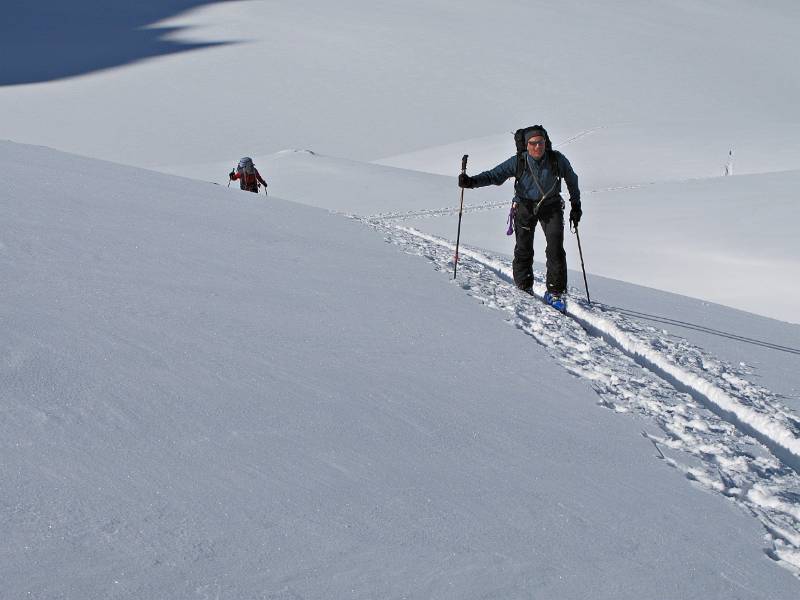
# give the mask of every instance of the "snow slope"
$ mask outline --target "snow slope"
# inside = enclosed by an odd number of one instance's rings
[[[3,455],[0,553],[4,596],[41,598],[240,597],[345,597],[526,598],[533,597],[660,598],[665,589],[680,598],[795,598],[799,584],[790,572],[798,557],[797,474],[737,428],[575,322],[514,291],[497,259],[465,253],[459,283],[398,251],[397,244],[446,270],[451,251],[442,243],[373,220],[392,245],[360,222],[294,203],[28,146],[0,143],[0,273],[4,282],[0,311],[5,332],[0,350]],[[676,340],[595,308],[590,323],[609,318],[668,358]],[[33,189],[16,175],[29,163],[41,164],[57,180]],[[728,393],[746,388],[722,362],[705,359],[729,380]],[[111,190],[92,184],[98,176],[115,181]],[[758,410],[778,406],[765,394]]]
[[[264,1],[149,0],[123,7],[90,0],[44,1],[23,10],[5,10],[0,46],[11,62],[0,68],[0,571],[0,598],[586,598],[797,598],[800,569],[800,482],[797,475],[800,428],[800,327],[798,323],[797,189],[800,160],[796,42],[800,6],[791,0],[612,3],[417,0]],[[584,303],[575,245],[568,246],[572,300],[566,317],[515,291],[508,277],[510,242],[504,235],[510,187],[467,191],[458,281],[451,280],[458,193],[454,177],[465,152],[473,173],[508,157],[512,130],[541,121],[581,175],[587,217],[581,227],[593,304]],[[225,188],[227,171],[243,153],[253,156],[270,183],[270,199]],[[117,161],[125,166],[10,142],[6,139]],[[721,178],[732,149],[734,177]]]
[[[583,203],[586,218],[580,228],[586,268],[591,273],[722,304],[793,323],[799,323],[798,286],[800,279],[800,246],[796,242],[793,224],[800,220],[800,205],[796,200],[796,190],[800,189],[800,170],[729,177],[719,177],[634,185],[623,174],[617,183],[626,183],[624,189],[584,190]],[[269,178],[271,189],[296,201],[350,214],[392,217],[431,234],[455,240],[458,223],[459,191],[454,178],[318,155],[308,151],[284,151],[257,160],[257,165]],[[513,251],[513,238],[505,234],[513,182],[466,191],[461,240],[473,246],[510,255]],[[565,244],[570,268],[581,269],[576,237],[567,234]],[[230,165],[220,164],[192,168],[192,173],[228,172]],[[536,256],[544,258],[544,241],[540,235],[534,240]]]
[[[733,175],[748,175],[795,170],[800,166],[800,124],[796,122],[776,123],[765,122],[721,123],[714,120],[687,120],[683,122],[668,122],[610,123],[583,130],[560,126],[547,128],[554,147],[568,156],[579,172],[582,188],[587,191],[616,191],[658,183],[722,177],[732,150]],[[513,130],[500,134],[432,147],[373,161],[379,164],[452,176],[460,167],[459,159],[465,152],[470,155],[469,172],[476,173],[493,167],[514,153]]]
[[[795,63],[795,33],[800,17],[800,9],[794,0],[774,0],[762,6],[745,0],[641,3],[626,0],[589,6],[576,0],[560,2],[498,0],[488,7],[483,0],[405,0],[344,0],[335,3],[307,0],[299,2],[249,1],[211,3],[151,24],[149,28],[167,28],[160,39],[171,44],[225,43],[193,52],[181,52],[67,80],[0,87],[3,138],[45,145],[131,164],[160,168],[232,159],[243,154],[265,155],[287,148],[311,148],[324,154],[362,160],[372,160],[467,139],[500,134],[534,122],[546,123],[559,140],[590,129],[623,123],[644,126],[660,123],[673,126],[661,143],[678,155],[693,143],[693,125],[728,131],[729,137],[707,141],[720,144],[723,154],[714,158],[721,168],[730,145],[743,153],[749,143],[762,149],[786,127],[797,128],[796,105],[800,84]],[[6,21],[19,39],[36,36],[38,20]],[[65,44],[50,55],[52,63],[68,62],[81,48]],[[179,8],[200,2],[170,0],[167,6]],[[94,5],[96,0],[73,0],[72,5]]]
[[[629,189],[584,193],[582,201],[585,218],[580,228],[585,264],[589,272],[714,302],[794,323],[800,322],[798,286],[800,279],[800,248],[792,229],[800,214],[796,199],[800,181],[800,171],[774,173],[645,185]],[[498,252],[512,253],[513,239],[506,236],[506,221],[510,204],[507,200],[498,207],[496,191],[488,194],[483,189],[466,191],[465,200],[472,207],[463,220],[465,240],[475,245]],[[445,213],[436,212],[433,219],[423,212],[413,225],[437,235],[452,237],[457,225],[456,207]],[[568,234],[565,244],[571,268],[580,270],[580,263],[576,237]],[[541,235],[535,242],[535,254],[544,258],[544,241]],[[509,196],[513,194],[511,182],[500,188]]]
[[[75,0],[71,19],[58,19],[62,6],[49,0],[5,22],[4,44],[15,44],[20,55],[48,26],[81,43],[64,43],[53,53],[46,44],[34,44],[36,61],[48,54],[43,69],[25,69],[16,62],[0,81],[13,84],[0,87],[0,138],[47,146],[205,180],[223,181],[234,160],[247,153],[258,162],[285,148],[307,148],[321,154],[454,175],[463,153],[471,155],[470,170],[488,168],[509,154],[509,131],[542,121],[581,174],[584,191],[603,191],[602,210],[588,198],[585,230],[590,272],[707,300],[797,323],[797,244],[793,242],[795,179],[786,180],[773,207],[774,180],[693,187],[660,188],[640,196],[638,186],[721,176],[732,149],[736,175],[800,170],[800,134],[796,110],[800,82],[795,65],[795,33],[800,22],[797,2],[777,0],[759,6],[743,0],[645,3],[623,1],[588,7],[582,2],[481,2],[345,0],[341,2],[214,2],[175,0],[115,11],[104,20],[95,0]],[[677,225],[672,218],[650,236],[666,205],[673,206],[677,195],[691,215]],[[487,222],[472,239],[475,244],[503,228]],[[425,209],[452,206],[452,189]],[[735,191],[737,210],[730,210],[727,185]],[[119,41],[111,51],[103,41],[111,34]],[[81,76],[61,80],[78,63]],[[767,205],[769,209],[752,216],[747,207]],[[511,25],[519,22],[531,30],[524,35]],[[292,198],[275,181],[273,192]]]

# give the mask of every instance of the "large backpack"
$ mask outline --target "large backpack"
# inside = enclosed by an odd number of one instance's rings
[[[525,138],[526,134],[532,130],[537,130],[541,131],[545,138],[545,146],[546,152],[549,158],[551,168],[558,181],[557,188],[559,194],[561,189],[561,181],[562,176],[560,172],[559,161],[560,152],[553,150],[551,141],[547,132],[542,125],[535,125],[519,129],[514,133],[514,137],[517,154],[517,160],[515,174],[515,192],[519,197],[523,197],[521,192],[518,188],[519,181],[524,172],[527,167],[527,146]]]
[[[253,162],[250,157],[244,157],[240,159],[237,167],[237,171],[240,175],[244,173],[251,176],[255,174],[255,167]]]

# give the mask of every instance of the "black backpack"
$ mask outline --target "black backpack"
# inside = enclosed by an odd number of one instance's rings
[[[527,146],[525,138],[526,134],[532,130],[540,130],[545,138],[545,146],[546,152],[549,158],[551,168],[555,176],[558,181],[557,186],[558,194],[561,190],[561,181],[562,177],[559,166],[559,162],[560,152],[553,150],[551,141],[547,132],[542,125],[535,125],[519,129],[514,133],[514,137],[517,154],[517,160],[515,174],[515,192],[519,197],[523,197],[521,192],[518,188],[519,181],[527,166]]]

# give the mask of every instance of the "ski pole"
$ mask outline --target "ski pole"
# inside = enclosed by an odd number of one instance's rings
[[[457,267],[459,256],[458,252],[460,239],[460,233],[463,210],[464,189],[462,186],[460,197],[460,205],[458,225],[456,249],[454,259],[454,280],[456,279]],[[461,173],[466,175],[466,168],[468,157],[468,155],[464,155],[462,159],[462,168]]]
[[[587,302],[591,303],[585,269],[580,239],[577,223],[573,222],[573,226],[577,239],[581,264],[586,292],[587,296]]]

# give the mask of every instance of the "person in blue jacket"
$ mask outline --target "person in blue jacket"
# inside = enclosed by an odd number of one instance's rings
[[[471,188],[502,184],[511,177],[517,177],[511,211],[516,239],[513,263],[514,282],[521,290],[531,293],[533,281],[533,242],[535,226],[540,223],[546,239],[546,286],[551,298],[557,302],[566,291],[567,279],[566,254],[564,248],[564,201],[561,195],[561,179],[566,180],[571,208],[568,219],[577,226],[582,214],[578,177],[566,157],[553,149],[547,132],[540,124],[526,130],[524,138],[527,150],[523,159],[515,155],[492,169],[471,177],[462,172],[459,177],[459,187]]]

